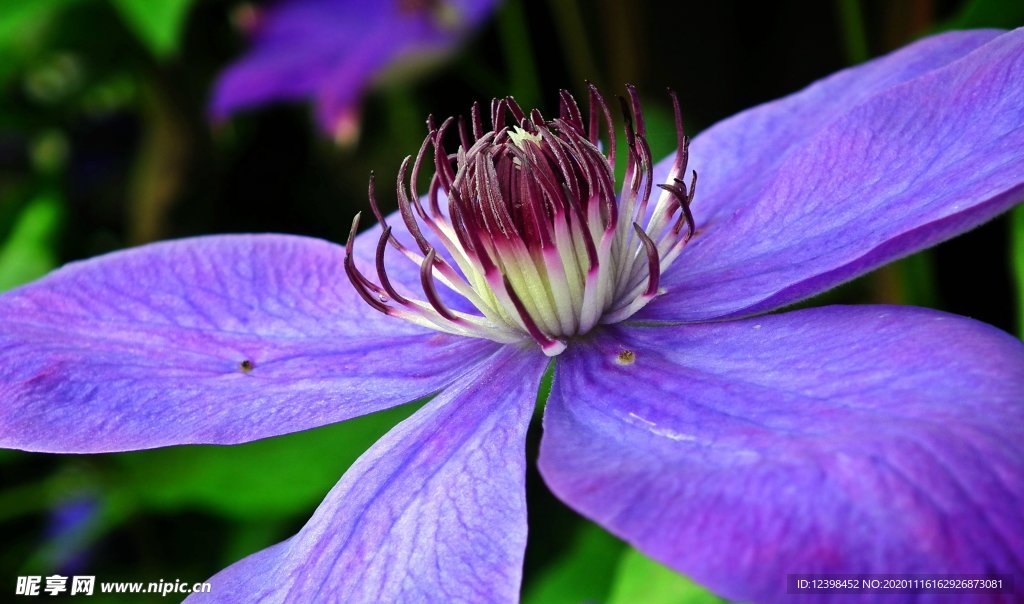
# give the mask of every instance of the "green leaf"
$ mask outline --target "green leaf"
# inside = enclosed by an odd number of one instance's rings
[[[48,38],[46,34],[48,27],[59,13],[65,8],[83,0],[0,0],[0,58],[0,85],[4,84],[22,68],[26,62],[31,61],[46,45]]]
[[[615,570],[624,547],[623,543],[597,526],[588,522],[583,525],[564,555],[547,567],[539,577],[528,585],[523,600],[523,604],[580,604],[586,602],[602,602],[606,600]]]
[[[177,53],[183,28],[192,0],[112,0],[115,8],[132,31],[157,58],[167,58]]]
[[[962,5],[960,12],[951,19],[940,25],[939,29],[966,29],[990,27],[1010,29],[1020,26],[1024,21],[1024,3],[1019,0],[970,0]]]
[[[1018,319],[1018,332],[1024,340],[1024,204],[1011,211],[1011,261],[1017,287]]]
[[[13,519],[47,510],[51,503],[50,494],[52,490],[53,479],[26,484],[6,485],[0,492],[0,522],[7,522]],[[25,460],[23,454],[8,460],[12,462]]]
[[[291,522],[283,520],[275,522],[262,517],[258,519],[251,519],[244,522],[235,523],[224,545],[221,559],[223,565],[227,566],[247,556],[282,540],[282,531],[287,537],[295,533],[294,526]]]
[[[629,549],[622,555],[608,604],[633,604],[639,602],[646,604],[720,604],[726,602],[684,576],[677,573],[649,558],[634,549]]]
[[[20,213],[6,241],[0,244],[0,292],[33,280],[47,273],[56,266],[57,260],[53,247],[54,240],[61,223],[62,206],[58,197],[53,193],[44,193],[32,200]]]
[[[316,429],[235,446],[184,446],[120,454],[113,458],[122,470],[114,480],[120,489],[127,490],[144,506],[162,511],[186,508],[199,508],[244,520],[307,513],[313,509],[353,462],[386,431],[413,412],[418,405],[406,405],[401,407]]]
[[[35,29],[54,16],[56,12],[67,6],[82,0],[34,0],[30,1],[18,0],[2,0],[0,4],[0,44],[5,44],[14,39],[24,37],[27,31]]]

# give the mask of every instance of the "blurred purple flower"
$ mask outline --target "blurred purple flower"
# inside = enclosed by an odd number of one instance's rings
[[[59,502],[51,509],[47,524],[43,554],[52,570],[65,575],[74,574],[84,569],[91,556],[91,547],[94,543],[95,526],[100,519],[101,501],[95,494],[83,492]]]
[[[324,130],[341,139],[351,138],[358,127],[359,104],[366,88],[389,73],[399,70],[406,72],[435,61],[449,53],[490,15],[500,0],[281,0],[263,12],[255,12],[248,27],[252,33],[252,50],[224,71],[214,89],[211,111],[215,119],[222,119],[239,110],[274,101],[312,98],[316,101],[318,122]]]
[[[323,241],[280,235],[219,236],[157,244],[74,264],[0,299],[0,445],[33,451],[104,452],[193,443],[231,444],[302,430],[440,393],[366,452],[346,473],[297,536],[232,564],[212,579],[214,601],[516,601],[527,534],[524,441],[541,376],[556,354],[539,461],[546,482],[565,502],[645,552],[730,599],[787,602],[786,573],[998,573],[1013,576],[1017,594],[957,594],[959,602],[1019,599],[1024,573],[1024,344],[991,326],[937,311],[893,306],[828,307],[767,314],[982,223],[1024,199],[1024,30],[956,32],[933,37],[721,122],[651,170],[638,103],[630,90],[626,183],[619,197],[610,190],[609,165],[593,143],[607,115],[595,94],[587,117],[563,94],[560,118],[548,122],[504,99],[491,106],[496,132],[485,132],[478,110],[459,135],[466,148],[451,160],[441,147],[449,122],[430,133],[417,160],[403,165],[399,215],[349,241],[349,251]],[[406,184],[431,160],[438,171],[424,201]],[[938,596],[893,593],[886,601],[936,601]],[[700,193],[684,175],[687,162],[700,173]],[[653,183],[668,183],[660,198],[648,197]]]

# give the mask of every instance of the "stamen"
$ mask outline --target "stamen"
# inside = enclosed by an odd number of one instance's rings
[[[658,187],[672,194],[676,199],[681,210],[681,218],[673,228],[673,232],[678,233],[681,229],[684,220],[687,225],[687,239],[691,238],[695,231],[695,223],[689,205],[692,200],[692,195],[687,192],[685,185],[681,180],[676,179],[676,185],[659,184]],[[694,172],[692,184],[696,185],[696,173]],[[689,189],[693,191],[693,185]]]
[[[565,343],[548,337],[544,335],[533,321],[532,317],[512,287],[507,277],[503,277],[504,287],[508,296],[514,305],[529,333],[548,356],[555,356],[563,351],[566,347]]]
[[[471,119],[472,123],[474,140],[478,140],[484,135],[483,124],[480,114],[480,107],[478,102],[475,101],[471,109]]]
[[[434,261],[436,256],[435,249],[430,249],[425,258],[421,266],[420,274],[422,287],[431,306],[444,318],[453,322],[458,322],[459,320],[443,303],[440,298],[434,285],[433,272]]]
[[[433,132],[433,144],[435,148],[435,165],[436,173],[439,177],[446,193],[451,188],[452,182],[456,176],[443,146],[443,139],[454,118],[450,117],[442,123],[439,130]]]
[[[582,120],[582,115],[575,100],[568,91],[564,89],[560,91],[560,116],[581,134],[585,133]]]
[[[673,90],[667,89],[672,102],[674,119],[676,125],[677,143],[675,158],[673,168],[673,172],[679,172],[686,166],[688,159],[688,145],[689,143],[682,126],[683,123],[680,104],[676,94]]]
[[[376,267],[379,280],[382,286],[389,296],[399,304],[408,304],[408,300],[399,294],[392,286],[387,276],[385,266],[385,253],[387,244],[391,236],[392,227],[386,226],[383,230],[382,234],[378,242],[376,253]]]
[[[427,134],[416,155],[403,159],[395,188],[400,215],[415,245],[412,249],[400,241],[378,206],[372,172],[368,188],[369,205],[382,226],[374,257],[379,286],[357,269],[352,249],[361,216],[357,214],[346,243],[345,271],[359,295],[377,311],[451,334],[489,339],[504,343],[531,341],[552,357],[565,349],[567,340],[596,326],[628,319],[659,294],[660,277],[697,231],[690,207],[696,188],[696,172],[688,186],[681,180],[688,158],[688,140],[684,135],[678,99],[670,90],[679,145],[669,177],[649,219],[646,211],[653,185],[651,155],[637,89],[627,85],[627,98],[619,98],[625,122],[627,166],[620,193],[616,196],[614,179],[615,137],[607,103],[590,82],[587,120],[569,92],[559,91],[559,117],[547,121],[536,108],[526,113],[511,96],[491,101],[491,131],[485,131],[479,103],[472,106],[469,119],[449,117],[437,128],[431,115],[427,120]],[[388,276],[386,251],[389,244],[418,268],[424,302],[402,294]],[[474,307],[477,314],[451,310],[437,291],[439,281]],[[431,159],[435,167],[423,202],[417,193],[420,171]],[[445,136],[454,124],[458,134],[457,150],[450,154],[444,147]],[[447,213],[440,208],[442,192],[447,200]],[[446,249],[453,265],[437,252]]]
[[[506,97],[504,100],[506,106],[513,116],[516,122],[522,125],[526,118],[526,116],[524,112],[515,100],[511,97]],[[499,124],[495,123],[493,126],[497,128]]]
[[[637,223],[633,222],[633,226],[645,249],[648,260],[648,287],[644,294],[646,296],[652,296],[657,292],[660,274],[659,257],[657,249],[654,243]]]
[[[356,269],[354,262],[353,249],[355,235],[358,229],[361,213],[356,213],[346,244],[346,252],[345,265],[346,271],[354,287],[364,300],[374,300],[371,304],[376,309],[381,310],[380,305],[388,303],[387,293],[379,286],[370,281]]]
[[[471,145],[471,140],[467,131],[465,121],[463,117],[459,115],[458,122],[458,129],[461,143],[463,148],[469,149]]]

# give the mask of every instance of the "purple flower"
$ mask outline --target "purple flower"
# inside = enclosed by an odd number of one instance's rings
[[[1024,199],[1024,30],[957,32],[930,38],[719,123],[652,169],[635,92],[625,102],[629,166],[621,195],[610,190],[610,164],[594,144],[608,117],[596,93],[586,114],[565,94],[558,119],[523,112],[509,98],[493,104],[491,132],[477,109],[466,125],[432,128],[418,157],[403,166],[398,215],[350,240],[347,251],[327,242],[279,235],[220,236],[161,243],[74,264],[0,299],[0,445],[34,451],[88,453],[192,443],[238,443],[318,426],[438,394],[378,442],[346,473],[297,536],[229,566],[212,579],[214,601],[516,601],[526,536],[524,441],[541,375],[556,356],[539,463],[546,482],[565,502],[641,550],[730,599],[785,602],[787,573],[959,573],[1007,575],[1024,586],[1024,344],[987,324],[930,310],[890,306],[830,307],[766,314],[973,227]],[[431,162],[436,173],[423,200],[410,185]],[[445,133],[462,141],[454,155],[444,150]]]
[[[357,129],[359,104],[365,89],[374,82],[398,70],[407,71],[434,61],[449,53],[494,10],[499,0],[383,0],[370,2],[358,0],[282,0],[252,19],[253,47],[249,54],[225,70],[216,86],[210,108],[215,119],[222,119],[239,110],[273,101],[313,98],[316,102],[318,122],[324,130],[340,138],[351,138]]]
[[[46,529],[46,542],[42,550],[45,559],[52,570],[67,575],[72,575],[84,569],[91,556],[91,547],[95,542],[98,525],[101,519],[102,502],[96,494],[87,491],[80,492],[57,503],[51,508]]]

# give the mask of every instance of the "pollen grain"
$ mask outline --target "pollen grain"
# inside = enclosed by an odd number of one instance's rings
[[[623,350],[618,353],[615,359],[615,363],[622,366],[628,366],[633,364],[636,359],[636,355],[634,351],[630,350]]]

